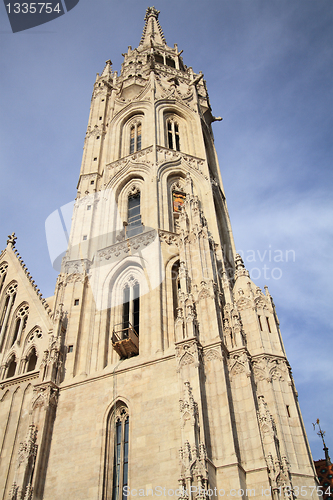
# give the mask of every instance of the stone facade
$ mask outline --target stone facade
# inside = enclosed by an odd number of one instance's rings
[[[305,498],[317,498],[315,472],[272,297],[255,286],[235,249],[211,127],[214,122],[204,76],[185,66],[177,46],[168,47],[158,20],[158,10],[147,8],[143,36],[137,49],[128,48],[119,76],[109,60],[95,81],[70,238],[53,298],[44,301],[15,247],[15,235],[10,236],[0,259],[0,361],[1,365],[0,396],[0,498],[15,500],[41,499],[116,500],[124,492],[174,495],[179,499],[209,498],[211,489],[215,498],[236,489],[238,497],[275,498],[296,497],[297,487],[304,486]]]

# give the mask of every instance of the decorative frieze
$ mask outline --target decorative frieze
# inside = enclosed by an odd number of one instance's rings
[[[186,365],[193,364],[197,368],[202,360],[202,347],[198,340],[194,338],[182,341],[175,344],[176,350],[176,358],[178,362],[178,367],[177,371],[180,371],[182,367]]]
[[[230,353],[228,361],[228,365],[230,376],[230,378],[237,375],[242,374],[246,374],[247,378],[251,376],[250,363],[248,351],[242,350],[240,351],[235,351]]]
[[[275,356],[265,355],[254,356],[252,362],[253,370],[255,381],[257,382],[265,380],[268,382],[272,382],[272,380],[276,380],[283,381],[289,378],[289,367],[287,362],[285,358]]]

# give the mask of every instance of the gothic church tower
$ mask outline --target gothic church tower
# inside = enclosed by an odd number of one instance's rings
[[[119,500],[141,491],[187,499],[217,497],[236,489],[236,496],[279,499],[299,497],[302,485],[302,498],[317,499],[315,473],[297,399],[297,394],[282,340],[274,304],[267,288],[264,293],[252,282],[240,256],[236,254],[212,131],[213,116],[203,74],[186,67],[177,46],[168,47],[158,20],[159,12],[153,7],[147,9],[143,33],[138,49],[128,48],[119,76],[109,60],[95,82],[69,241],[53,297],[46,302],[39,293],[15,247],[15,236],[10,236],[0,259],[1,292],[0,303],[1,382],[0,391],[0,499],[42,499]]]

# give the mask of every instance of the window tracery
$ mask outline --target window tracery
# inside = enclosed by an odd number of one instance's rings
[[[10,315],[14,304],[17,292],[18,285],[15,281],[8,286],[8,287],[5,293],[5,297],[3,309],[1,314],[0,325],[0,352],[2,349],[7,330],[9,322]]]
[[[127,222],[126,237],[131,237],[141,233],[143,229],[141,218],[141,194],[139,190],[134,186],[134,190],[132,190],[128,197]]]
[[[142,126],[141,121],[136,121],[131,125],[130,132],[130,154],[141,150],[142,144]]]
[[[21,338],[26,326],[27,321],[29,312],[29,305],[27,304],[23,304],[19,309],[16,314],[15,320],[14,323],[15,324],[14,331],[11,344],[12,346],[16,341],[20,343]]]
[[[2,288],[6,277],[8,265],[5,261],[0,267],[0,294],[2,289]]]
[[[175,151],[180,151],[180,141],[179,126],[178,122],[176,122],[174,118],[169,118],[167,121],[167,147],[170,149],[177,150]]]
[[[127,406],[120,401],[116,406],[115,410],[110,413],[107,425],[107,433],[106,454],[105,458],[106,462],[104,484],[104,491],[103,500],[126,500],[124,488],[128,486],[129,444],[129,414]]]
[[[123,330],[128,332],[128,329],[132,326],[135,331],[137,335],[139,335],[140,317],[140,286],[138,281],[131,275],[123,289],[123,309],[122,320]]]
[[[175,232],[179,233],[180,229],[179,219],[184,203],[185,203],[186,195],[183,188],[183,185],[179,179],[171,185],[172,210],[173,228],[171,229]]]

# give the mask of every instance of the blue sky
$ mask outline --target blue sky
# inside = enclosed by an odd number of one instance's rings
[[[160,20],[168,45],[178,44],[186,65],[204,73],[214,114],[224,119],[214,124],[215,139],[236,245],[243,254],[246,264],[257,284],[262,287],[267,284],[274,299],[289,360],[292,367],[304,420],[314,459],[323,457],[322,444],[311,424],[319,417],[333,458],[332,401],[332,224],[332,77],[333,5],[331,0],[167,0],[161,0],[154,6],[161,11]],[[80,0],[79,4],[67,14],[45,25],[15,34],[11,32],[4,5],[0,5],[0,86],[0,160],[2,181],[0,187],[1,231],[0,249],[5,248],[7,235],[15,231],[18,237],[17,247],[45,298],[53,294],[57,273],[50,266],[43,223],[50,213],[75,198],[92,90],[96,72],[101,72],[107,59],[112,59],[114,70],[119,70],[128,45],[139,45],[147,2],[140,0]]]

